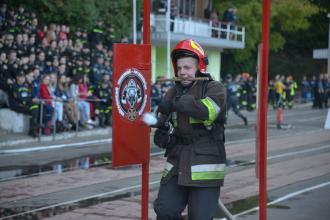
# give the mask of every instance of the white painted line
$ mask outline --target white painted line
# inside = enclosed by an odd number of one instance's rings
[[[295,133],[287,133],[285,134],[268,136],[268,140],[270,141],[278,139],[282,139],[283,137],[287,137],[295,135],[296,136],[303,136],[305,135],[317,133],[321,131],[326,131],[323,129],[318,129],[316,130],[303,132]],[[255,142],[256,139],[255,138],[251,138],[249,139],[239,140],[231,141],[227,141],[226,140],[225,145],[238,144],[246,143],[251,142]],[[235,133],[233,132],[228,132],[228,131],[225,133]]]
[[[322,119],[320,118],[324,119],[326,117],[322,116],[317,116],[319,117],[308,117],[304,119],[300,119],[300,120],[296,122],[301,122],[314,121],[318,119]]]
[[[110,139],[103,139],[91,141],[80,142],[76,143],[66,144],[51,145],[36,147],[24,148],[18,149],[4,150],[0,150],[0,156],[3,156],[3,154],[8,154],[23,153],[41,151],[45,151],[64,148],[71,147],[76,147],[94,144],[106,143],[110,143],[112,142],[112,138],[108,138]],[[283,138],[283,136],[302,135],[307,134],[311,134],[316,133],[320,131],[323,131],[325,129],[320,129],[318,130],[304,132],[292,134],[286,134],[279,136],[271,136],[268,138],[274,139]],[[228,141],[225,143],[226,145],[237,144],[252,142],[255,142],[255,138],[251,138],[251,139],[238,140],[232,141]]]
[[[278,158],[286,157],[300,154],[307,153],[311,152],[316,151],[322,150],[330,148],[330,145],[324,145],[322,146],[306,150],[297,151],[281,154],[276,155],[267,157],[267,160],[270,160]],[[232,168],[248,164],[254,163],[257,161],[253,160],[249,160],[251,161],[243,162],[245,163],[236,164],[229,166],[228,167],[228,168]]]
[[[329,182],[325,182],[317,185],[300,190],[286,195],[275,200],[266,204],[269,206],[270,205],[276,204],[283,201],[310,191],[318,189],[330,185],[330,180]],[[244,215],[254,211],[258,211],[259,210],[259,206],[234,215],[236,217]],[[215,218],[214,220],[216,220]]]
[[[322,146],[313,148],[306,150],[297,151],[281,154],[267,157],[268,160],[279,158],[283,157],[290,156],[294,155],[299,154],[307,153],[315,151],[322,150],[329,148],[330,148],[330,145],[324,145]]]
[[[140,188],[143,186],[140,184],[138,185],[128,187],[120,188],[120,189],[107,192],[93,195],[91,196],[85,197],[78,199],[64,202],[40,208],[31,210],[25,212],[19,213],[13,215],[2,217],[1,216],[0,220],[8,219],[10,218],[11,219],[15,217],[25,215],[27,214],[36,212],[53,208],[61,206],[75,203],[86,200],[96,198],[98,198],[114,194],[118,193],[122,193],[131,190]],[[149,185],[153,185],[158,184],[160,183],[159,179],[158,181],[149,182]]]
[[[110,139],[103,139],[99,140],[87,141],[75,143],[61,144],[44,146],[36,147],[25,148],[8,150],[2,150],[1,149],[0,154],[9,154],[22,153],[40,151],[46,151],[51,150],[64,148],[81,146],[97,144],[108,143],[112,142],[112,138],[108,138]]]

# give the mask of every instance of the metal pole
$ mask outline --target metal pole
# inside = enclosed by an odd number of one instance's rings
[[[148,215],[149,185],[149,157],[147,161],[147,162],[143,163],[142,166],[142,193],[141,214],[141,219],[144,220],[148,220]],[[143,44],[147,44],[146,45],[150,44],[150,0],[144,0],[143,3]]]
[[[136,23],[136,0],[133,0],[133,26],[132,24],[133,28],[132,26],[133,30],[133,43],[136,44],[137,38]]]
[[[143,44],[150,44],[150,1],[146,0],[144,0],[144,5],[143,24]]]
[[[268,105],[267,101],[268,87],[268,61],[269,49],[270,15],[270,0],[263,0],[262,26],[262,39],[261,66],[259,98],[259,104],[260,120],[258,124],[260,126],[258,130],[258,137],[260,141],[260,164],[259,193],[259,208],[260,206],[259,219],[262,220],[267,220],[267,109]]]
[[[262,43],[259,43],[258,48],[257,66],[256,70],[257,68],[257,94],[258,94],[256,102],[257,109],[257,122],[258,122],[255,128],[256,130],[256,154],[255,173],[257,178],[259,178],[260,170],[260,163],[259,165],[260,157],[260,140],[258,136],[260,131],[260,126],[258,126],[258,125],[260,121],[259,99],[260,82],[261,66],[262,48]]]
[[[171,77],[170,72],[170,43],[171,27],[170,29],[171,23],[170,12],[171,0],[167,0],[167,7],[166,20],[167,26],[166,24],[167,34],[167,61],[166,74],[166,78],[170,79],[169,78]]]
[[[219,202],[218,203],[221,209],[224,213],[226,217],[230,220],[236,220],[236,219],[229,211],[224,205],[220,199],[219,198]]]
[[[329,23],[328,38],[328,53],[327,68],[327,72],[329,79],[330,77],[330,13],[328,13],[327,16],[329,19]]]
[[[56,109],[55,105],[56,107],[56,102],[57,102],[55,98],[55,100],[54,109],[52,117],[52,122],[54,123],[53,128],[52,137],[52,141],[55,141],[56,129],[57,129],[56,122],[56,115],[57,117],[56,112],[55,107]]]
[[[40,142],[42,133],[43,123],[43,103],[41,100],[40,111],[39,123],[38,130],[38,134],[39,132],[38,138],[38,142]]]

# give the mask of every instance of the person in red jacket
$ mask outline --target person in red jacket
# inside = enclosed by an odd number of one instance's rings
[[[52,97],[49,90],[50,78],[48,75],[44,75],[41,82],[40,87],[40,97],[43,101],[43,110],[44,112],[43,117],[44,131],[43,129],[44,134],[50,134],[51,132],[51,119],[53,115],[54,109],[52,102]]]

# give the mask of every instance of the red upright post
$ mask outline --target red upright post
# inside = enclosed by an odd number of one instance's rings
[[[148,220],[148,216],[149,186],[149,159],[148,161],[142,164],[142,199],[141,214],[142,220]],[[150,1],[148,0],[144,0],[143,3],[143,44],[150,44]]]
[[[268,61],[269,49],[270,15],[270,0],[263,0],[262,28],[262,43],[261,72],[260,76],[259,99],[259,103],[260,119],[259,123],[260,129],[258,129],[258,137],[260,141],[260,156],[259,160],[260,164],[259,169],[260,169],[259,188],[259,208],[260,206],[259,219],[262,220],[267,220],[267,113],[268,103],[267,99],[268,93]]]

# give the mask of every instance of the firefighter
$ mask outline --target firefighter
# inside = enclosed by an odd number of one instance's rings
[[[220,193],[220,188],[223,184],[226,155],[224,145],[224,129],[226,94],[226,89],[221,83],[214,81],[206,71],[206,67],[208,63],[207,57],[202,47],[195,41],[186,39],[179,42],[171,53],[172,62],[175,75],[183,80],[175,84],[166,94],[163,100],[159,105],[158,110],[160,124],[155,132],[154,139],[155,144],[160,147],[166,149],[165,155],[167,159],[160,186],[157,199],[155,200],[154,209],[157,215],[157,220],[162,220],[181,219],[181,213],[188,204],[188,215],[190,220],[212,219],[217,206]],[[202,81],[194,81],[193,77],[208,77],[210,80]]]
[[[16,78],[16,83],[13,85],[9,100],[9,105],[11,109],[19,113],[25,114],[31,116],[30,122],[29,135],[36,137],[38,136],[38,127],[39,103],[38,105],[39,101],[37,98],[32,98],[32,95],[31,90],[26,82],[25,74],[22,70],[17,73]]]
[[[252,86],[250,82],[250,75],[251,74],[243,72],[242,76],[243,82],[242,80],[240,87],[241,85],[241,98],[240,96],[241,101],[240,103],[242,107],[241,108],[246,110],[251,111],[253,110],[252,105],[252,95],[253,97],[252,90]]]
[[[282,81],[282,79],[280,75],[276,75],[275,80],[275,91],[276,101],[276,105],[275,109],[282,108],[284,107],[283,98],[284,100],[283,95],[285,94],[284,91],[285,87]]]
[[[237,83],[232,80],[232,76],[231,74],[227,74],[226,77],[227,99],[227,111],[230,111],[228,110],[233,109],[234,113],[243,120],[245,126],[246,125],[247,127],[248,123],[247,118],[241,114],[241,113],[238,108],[239,107],[238,100],[238,94],[240,87]]]
[[[97,104],[96,109],[96,113],[98,113],[99,117],[99,122],[101,127],[110,126],[112,125],[111,114],[112,116],[112,84],[110,80],[110,75],[108,74],[104,74],[101,82],[98,86],[95,92],[95,94],[100,100]]]
[[[274,109],[276,109],[276,103],[275,88],[275,79],[271,79],[269,82],[268,87],[268,98],[269,102],[273,108]]]
[[[286,80],[284,84],[286,88],[285,89],[286,101],[286,105],[290,110],[293,107],[294,101],[295,90],[297,89],[297,84],[293,79],[291,75],[289,75]]]

